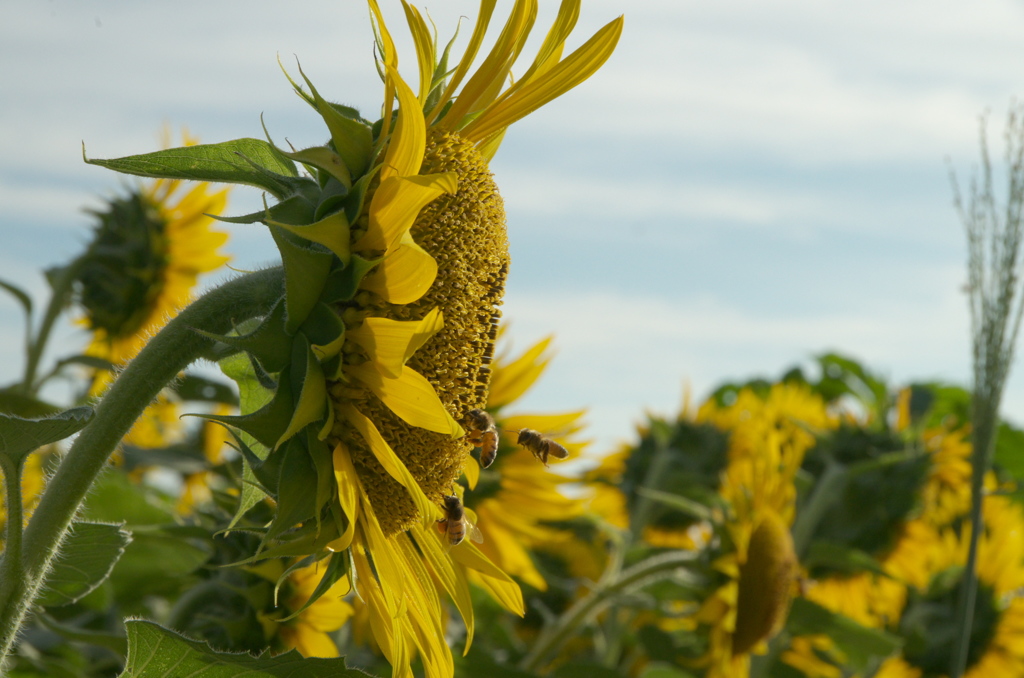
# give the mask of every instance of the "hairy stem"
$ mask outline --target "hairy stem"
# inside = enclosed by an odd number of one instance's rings
[[[0,583],[0,666],[13,646],[17,629],[43,584],[46,573],[86,494],[121,439],[145,408],[178,373],[211,348],[214,342],[194,330],[201,329],[214,333],[227,333],[236,324],[266,313],[283,293],[283,271],[278,267],[242,276],[214,289],[197,300],[167,324],[126,368],[97,407],[93,421],[81,432],[50,481],[24,533],[21,579]]]

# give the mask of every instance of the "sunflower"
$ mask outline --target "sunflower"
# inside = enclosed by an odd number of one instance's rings
[[[582,412],[547,415],[505,415],[505,407],[516,400],[535,383],[551,358],[546,354],[551,339],[543,339],[514,360],[499,356],[493,364],[487,407],[494,417],[499,430],[500,442],[496,461],[488,469],[481,471],[475,458],[467,456],[465,470],[472,493],[467,494],[467,505],[474,510],[480,523],[485,526],[485,538],[479,549],[503,570],[539,590],[547,590],[547,585],[531,559],[530,551],[539,548],[562,550],[559,545],[572,539],[571,533],[544,524],[570,520],[582,514],[582,500],[568,498],[559,488],[571,480],[548,469],[526,449],[516,444],[516,432],[525,428],[541,431],[565,446],[572,458],[577,458],[585,444],[566,439],[579,430]]]
[[[208,183],[199,183],[184,191],[181,181],[159,179],[134,188],[128,195],[110,199],[104,209],[91,211],[97,222],[92,242],[75,273],[76,299],[83,313],[80,322],[91,330],[93,336],[85,353],[121,367],[138,353],[152,335],[189,302],[199,275],[216,270],[230,259],[217,250],[227,241],[228,234],[210,229],[214,219],[207,215],[223,212],[229,189],[212,190]],[[104,370],[98,374],[91,393],[100,393],[112,376]],[[195,145],[197,140],[184,133],[184,145]]]
[[[991,496],[984,501],[984,532],[980,535],[977,572],[979,584],[965,678],[992,678],[1024,675],[1024,598],[1019,597],[1024,583],[1024,511],[1006,498]],[[952,661],[951,653],[957,627],[955,607],[967,553],[969,532],[966,525],[961,529],[951,525],[941,530],[936,548],[931,551],[927,564],[929,579],[924,586],[915,588],[898,623],[899,632],[906,640],[901,656],[887,660],[876,675],[888,678],[928,678],[946,675]]]
[[[537,0],[517,0],[494,46],[473,72],[496,3],[484,0],[464,55],[450,65],[451,43],[440,49],[419,9],[402,3],[417,53],[418,94],[399,74],[396,47],[376,0],[369,1],[384,92],[380,119],[372,124],[351,108],[327,102],[303,73],[308,90],[292,80],[295,91],[322,117],[331,135],[327,145],[290,152],[253,138],[97,163],[133,173],[222,179],[261,186],[279,201],[262,211],[230,220],[268,225],[282,255],[285,294],[269,315],[240,325],[234,332],[214,338],[249,354],[255,379],[273,390],[257,409],[245,408],[240,416],[211,416],[252,436],[241,448],[254,481],[277,502],[277,517],[265,529],[263,557],[331,552],[354,572],[356,590],[369,609],[373,636],[397,675],[409,675],[412,656],[419,655],[429,675],[452,675],[452,659],[442,626],[441,596],[451,596],[467,627],[467,649],[474,627],[466,573],[509,610],[523,613],[520,588],[468,540],[451,549],[436,528],[472,447],[461,423],[472,409],[485,408],[499,312],[509,261],[503,204],[488,166],[508,126],[585,80],[611,56],[623,24],[617,18],[563,59],[565,43],[577,20],[580,0],[565,0],[535,59],[513,83],[510,74],[536,21]]]
[[[708,678],[748,676],[751,652],[763,652],[766,643],[784,624],[799,569],[789,528],[794,517],[796,496],[794,478],[806,452],[816,441],[807,429],[831,426],[824,402],[803,385],[775,384],[763,399],[748,389],[741,390],[732,404],[724,407],[712,399],[699,410],[698,419],[714,423],[729,432],[729,462],[722,476],[719,492],[729,508],[720,528],[721,544],[713,565],[722,582],[703,602],[693,619],[708,635],[707,652],[693,663],[705,668]]]

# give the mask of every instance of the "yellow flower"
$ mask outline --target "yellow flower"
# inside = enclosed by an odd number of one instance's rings
[[[573,458],[578,456],[585,444],[566,439],[580,429],[581,412],[550,415],[505,415],[504,408],[515,401],[537,381],[549,361],[546,351],[551,339],[544,339],[515,359],[498,359],[494,362],[488,406],[496,421],[500,434],[499,450],[494,464],[482,472],[474,457],[467,457],[465,468],[470,487],[483,495],[483,499],[473,501],[473,494],[467,494],[467,505],[475,510],[485,537],[479,549],[503,570],[540,590],[546,590],[547,585],[531,559],[530,551],[539,548],[551,549],[554,545],[574,540],[570,532],[549,527],[545,523],[569,520],[581,515],[583,508],[581,500],[568,498],[559,487],[571,481],[541,464],[528,450],[516,444],[516,433],[523,428],[538,430],[563,444]]]
[[[720,494],[730,508],[723,525],[729,547],[713,564],[726,581],[705,600],[693,619],[708,633],[708,651],[696,664],[705,667],[707,678],[736,678],[748,676],[750,652],[764,652],[765,644],[784,624],[799,569],[789,529],[794,516],[796,493],[793,481],[806,452],[816,441],[806,428],[821,428],[832,425],[823,401],[801,385],[775,384],[763,400],[747,388],[739,392],[734,403],[724,408],[711,400],[700,409],[697,420],[711,422],[729,432],[729,463],[722,476]]]
[[[975,608],[975,619],[965,678],[997,678],[1024,675],[1024,598],[1019,597],[1024,583],[1024,511],[1017,505],[1003,497],[989,496],[984,502],[984,532],[980,535],[978,555],[978,596]],[[900,631],[910,635],[901,656],[888,659],[880,669],[878,675],[895,678],[931,678],[945,675],[951,663],[953,629],[951,625],[962,576],[960,570],[966,562],[969,531],[951,526],[941,529],[935,544],[924,556],[928,578],[917,584],[899,625]]]
[[[352,590],[347,577],[343,577],[334,584],[318,599],[300,612],[295,618],[284,621],[278,631],[279,636],[287,648],[295,648],[305,657],[338,657],[339,652],[329,633],[340,629],[353,615],[353,606],[342,598]],[[315,563],[290,573],[284,591],[284,607],[288,610],[298,610],[310,599],[321,578],[321,566]]]
[[[442,622],[440,593],[451,596],[467,627],[467,651],[474,631],[467,573],[507,609],[523,614],[519,587],[468,540],[450,550],[435,527],[444,495],[450,494],[472,447],[457,420],[486,405],[492,352],[508,263],[504,208],[488,166],[508,126],[587,78],[611,55],[622,24],[618,19],[563,60],[563,45],[574,24],[579,2],[565,2],[534,63],[510,87],[503,87],[532,27],[537,3],[517,1],[498,41],[475,73],[469,72],[490,21],[494,3],[484,1],[468,49],[449,75],[420,11],[402,4],[416,46],[420,92],[416,95],[397,72],[398,55],[376,0],[370,0],[384,80],[383,133],[377,141],[377,174],[368,191],[368,207],[352,225],[350,253],[381,262],[359,282],[359,293],[341,307],[346,327],[342,378],[327,381],[334,421],[330,435],[343,523],[342,535],[329,546],[335,551],[350,549],[360,596],[369,608],[373,636],[398,675],[406,675],[415,650],[430,675],[452,675],[453,665]]]
[[[136,355],[156,331],[189,302],[199,275],[216,270],[230,259],[217,251],[228,239],[227,234],[210,229],[214,220],[206,215],[222,213],[226,205],[228,188],[213,191],[208,183],[199,183],[184,191],[179,180],[158,179],[140,186],[125,197],[110,199],[106,209],[92,212],[99,222],[92,244],[76,277],[77,298],[84,314],[80,321],[92,331],[93,336],[86,353],[121,366]],[[112,377],[102,371],[92,389],[92,394],[100,393]],[[185,145],[193,145],[197,141],[185,134]]]

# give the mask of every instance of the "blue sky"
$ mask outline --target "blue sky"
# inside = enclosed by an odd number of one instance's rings
[[[589,408],[590,431],[600,452],[627,438],[644,411],[674,412],[687,381],[699,398],[719,381],[769,375],[826,350],[846,351],[895,381],[929,378],[967,380],[968,332],[964,294],[964,235],[951,204],[950,166],[965,180],[977,156],[978,115],[991,108],[990,137],[997,150],[1004,113],[1013,96],[1024,93],[1024,5],[993,0],[847,3],[791,0],[701,2],[585,0],[573,47],[620,13],[627,18],[617,53],[593,79],[512,128],[492,167],[507,205],[513,262],[505,310],[517,348],[553,333],[560,353],[522,407],[537,410]],[[51,0],[0,5],[0,278],[22,280],[42,300],[41,268],[69,259],[85,239],[89,222],[80,210],[126,181],[80,161],[83,140],[91,157],[112,157],[153,150],[160,125],[186,126],[206,142],[261,134],[260,113],[274,137],[300,146],[321,143],[326,133],[279,73],[276,55],[291,69],[296,55],[321,92],[373,116],[381,88],[373,66],[367,12],[360,1],[273,3],[262,0],[158,3]],[[0,297],[0,380],[12,379],[20,369],[21,326],[16,304]],[[251,268],[274,258],[273,241],[257,227],[235,227],[230,246],[237,268]],[[426,5],[443,35],[450,34],[459,15],[475,16],[475,3],[448,0]],[[1004,414],[1024,422],[1024,381],[1019,367],[1011,377]],[[247,212],[260,201],[256,190],[238,189],[230,211]],[[394,34],[405,37],[398,4],[382,0]],[[555,13],[556,2],[542,2],[538,41]],[[85,339],[70,325],[58,335],[70,351]],[[413,51],[402,41],[403,71],[414,64]]]

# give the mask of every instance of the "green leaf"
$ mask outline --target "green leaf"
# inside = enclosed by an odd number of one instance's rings
[[[345,163],[352,177],[361,177],[370,165],[373,142],[372,128],[364,122],[347,115],[341,110],[323,99],[299,66],[299,72],[309,87],[317,110],[324,120],[330,131],[334,147]]]
[[[175,519],[171,509],[157,505],[155,498],[138,485],[132,482],[123,471],[113,469],[104,473],[90,489],[83,510],[83,518],[92,522],[120,523],[124,520],[128,530],[133,531],[141,527],[172,523]]]
[[[184,676],[201,676],[205,678],[314,678],[366,678],[367,674],[355,669],[346,668],[344,658],[304,658],[295,650],[273,657],[266,655],[257,658],[245,653],[234,654],[215,651],[208,644],[189,639],[152,622],[139,620],[125,622],[128,639],[128,656],[125,669],[119,678],[180,678]]]
[[[91,407],[76,407],[44,419],[25,419],[11,415],[0,413],[0,453],[16,460],[22,459],[40,447],[66,438],[76,433],[86,426],[92,418],[94,413]]]
[[[150,528],[133,530],[132,540],[114,567],[109,579],[114,585],[118,601],[124,603],[139,600],[148,595],[172,595],[189,583],[186,577],[204,565],[211,557],[213,550],[209,544],[158,529]]]
[[[240,354],[220,360],[218,364],[222,372],[238,384],[240,395],[240,412],[245,413],[254,412],[272,401],[276,392],[263,387],[248,354]],[[233,527],[250,509],[266,497],[266,493],[259,488],[256,475],[247,460],[243,467],[243,476],[238,507],[229,527]],[[252,437],[244,433],[238,437],[248,446],[242,450],[250,449],[262,459],[268,458],[269,448],[261,445]],[[283,304],[278,303],[282,313],[281,321],[283,325]],[[286,364],[287,356],[282,359],[282,364]]]
[[[99,586],[109,575],[131,539],[131,534],[116,525],[94,523],[76,522],[62,546],[61,555],[46,578],[45,590],[37,603],[45,607],[61,606],[76,602]]]
[[[787,630],[794,635],[827,635],[847,657],[848,665],[856,671],[864,671],[874,657],[886,657],[902,646],[901,638],[880,630],[866,628],[849,618],[832,612],[804,598],[796,598],[793,602],[786,626]]]
[[[319,300],[334,261],[334,254],[315,245],[307,248],[292,241],[298,236],[290,236],[289,232],[279,227],[271,226],[270,229],[281,255],[285,273],[286,296],[285,301],[287,311],[285,329],[288,334],[294,334],[298,329]]]
[[[252,331],[246,334],[220,335],[200,331],[203,335],[253,355],[265,371],[272,373],[280,372],[287,364],[291,353],[291,338],[285,331],[285,303],[283,299],[275,304],[268,315],[264,317]],[[220,361],[221,370],[237,383],[242,394],[242,411],[246,413],[244,388],[256,388],[266,392],[255,374],[246,356],[234,355]],[[234,373],[228,374],[224,365],[230,366]],[[272,394],[267,394],[262,402],[268,402]]]
[[[350,224],[344,211],[338,211],[310,224],[296,225],[270,220],[266,221],[267,225],[282,228],[308,241],[322,245],[331,251],[341,260],[343,264],[347,264],[351,255],[350,250]]]
[[[269,449],[274,449],[293,416],[294,410],[291,393],[286,379],[282,379],[271,401],[254,412],[240,415],[220,415],[210,414],[196,415],[208,420],[216,421],[237,428],[253,437],[253,439]]]
[[[309,490],[316,487],[317,476],[308,454],[303,445],[296,439],[288,442],[283,449],[272,454],[284,456],[277,485],[277,513],[265,536],[264,543],[269,542],[294,526],[312,518],[319,511],[316,502],[316,493]]]
[[[291,377],[291,390],[299,393],[292,415],[287,428],[276,443],[275,448],[296,434],[304,427],[323,418],[328,413],[330,418],[334,416],[328,405],[326,381],[321,366],[304,335],[298,334],[293,346]]]
[[[332,271],[324,285],[321,299],[325,303],[332,303],[346,301],[351,301],[359,290],[359,285],[364,276],[375,266],[380,263],[381,259],[367,260],[358,255],[353,254],[350,259],[349,264],[343,268]]]
[[[278,148],[281,154],[295,161],[321,169],[331,175],[346,188],[352,187],[352,179],[347,166],[340,156],[331,149],[325,146],[316,146],[292,153],[285,152]]]
[[[284,621],[297,617],[300,613],[318,600],[336,583],[349,572],[350,561],[347,553],[334,553],[330,558],[318,584],[308,600],[297,610],[288,617],[280,621]]]
[[[322,363],[328,359],[339,354],[343,346],[345,337],[345,325],[335,310],[329,305],[319,302],[312,310],[301,327],[301,331],[307,338],[318,360]]]
[[[247,184],[266,190],[279,199],[298,191],[301,183],[310,181],[299,178],[297,169],[292,161],[282,156],[263,140],[243,138],[215,144],[202,144],[113,159],[90,159],[83,157],[87,163],[108,168],[122,173],[147,177]]]

